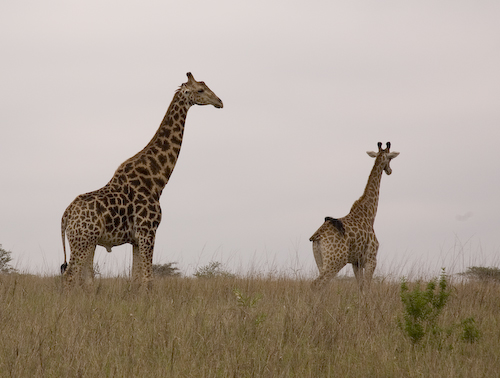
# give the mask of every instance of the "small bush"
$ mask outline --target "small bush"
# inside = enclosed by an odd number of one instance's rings
[[[194,275],[195,277],[200,278],[207,278],[222,277],[231,278],[235,276],[235,275],[225,270],[222,263],[213,261],[208,264],[208,265],[198,268]]]
[[[466,272],[459,273],[459,275],[463,276],[470,279],[481,281],[493,281],[500,282],[500,269],[495,267],[484,267],[474,266],[472,267],[468,267]]]
[[[476,327],[474,318],[471,317],[466,319],[461,322],[462,330],[461,339],[466,342],[471,343],[471,344],[477,341],[481,337],[481,333],[479,329]]]
[[[262,299],[262,295],[261,294],[257,294],[253,297],[244,295],[242,291],[237,288],[233,289],[234,294],[237,301],[239,307],[244,308],[252,308]]]
[[[403,321],[398,318],[398,325],[406,334],[414,344],[420,342],[424,336],[430,332],[436,335],[440,331],[436,324],[436,320],[443,309],[451,293],[447,286],[448,286],[445,273],[444,268],[437,283],[437,279],[431,280],[427,285],[426,289],[422,291],[419,285],[410,292],[406,279],[402,279],[400,295],[403,305]],[[436,285],[438,288],[436,292]]]
[[[161,264],[153,264],[153,275],[157,276],[158,277],[171,277],[180,276],[181,274],[178,268],[174,266],[175,262],[169,262],[171,263]]]
[[[241,311],[243,318],[246,319],[253,311],[257,304],[262,298],[262,294],[259,293],[253,296],[248,296],[244,294],[240,289],[234,287],[233,292],[235,296],[237,304]],[[265,313],[259,313],[253,317],[253,321],[256,326],[260,325],[262,323],[266,320],[267,316]]]
[[[4,249],[0,243],[0,273],[4,274],[15,273],[18,271],[10,265],[10,261],[12,261],[11,252]]]

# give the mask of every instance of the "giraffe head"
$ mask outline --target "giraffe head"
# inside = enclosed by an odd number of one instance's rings
[[[189,71],[187,74],[188,81],[180,86],[179,90],[187,99],[190,105],[212,105],[217,108],[222,108],[223,104],[221,100],[217,97],[213,91],[211,91],[205,83],[196,81],[193,76]]]
[[[393,172],[390,166],[390,161],[398,156],[400,152],[390,152],[391,143],[389,142],[386,143],[386,149],[382,149],[382,143],[378,141],[378,152],[366,151],[369,156],[378,159],[375,161],[383,166],[383,170],[389,175]]]

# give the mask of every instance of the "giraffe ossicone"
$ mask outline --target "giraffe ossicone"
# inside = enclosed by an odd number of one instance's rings
[[[223,108],[223,103],[208,87],[205,83],[196,81],[191,73],[187,73],[188,81],[182,84],[176,92],[156,133],[144,149],[120,165],[109,182],[101,189],[78,196],[66,209],[61,220],[61,230],[64,254],[64,263],[60,266],[65,286],[69,286],[76,279],[81,282],[93,276],[93,262],[96,246],[104,246],[109,253],[112,247],[128,243],[133,245],[132,276],[140,284],[150,285],[152,278],[152,261],[156,232],[161,220],[160,196],[171,175],[180,152],[187,112],[192,105],[212,105],[217,108]],[[66,257],[65,237],[68,237],[71,253],[69,264]]]
[[[313,288],[319,288],[323,286],[330,280],[347,264],[351,262],[360,290],[365,286],[369,287],[376,265],[376,260],[379,244],[373,228],[378,205],[381,177],[384,170],[388,176],[392,173],[390,161],[398,156],[400,152],[390,152],[390,141],[386,145],[387,149],[382,149],[382,143],[378,142],[378,152],[367,151],[368,155],[375,158],[375,162],[370,174],[364,193],[353,205],[348,215],[339,219],[327,217],[322,225],[311,237],[313,252],[320,275],[313,282]]]

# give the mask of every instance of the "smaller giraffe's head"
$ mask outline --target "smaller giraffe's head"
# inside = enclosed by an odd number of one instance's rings
[[[188,81],[182,84],[179,90],[188,100],[191,105],[212,105],[217,108],[223,108],[223,102],[217,97],[213,91],[211,91],[205,83],[196,81],[193,76],[190,72],[187,73]]]
[[[383,165],[383,170],[387,173],[385,174],[389,175],[393,172],[390,166],[390,161],[398,156],[400,152],[390,152],[391,143],[389,142],[386,143],[386,149],[382,149],[382,143],[378,141],[378,152],[368,151],[367,150],[367,154],[371,157],[376,158],[376,163]]]

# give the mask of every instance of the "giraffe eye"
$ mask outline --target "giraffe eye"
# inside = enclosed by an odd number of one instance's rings
[[[198,93],[202,93],[205,91],[203,89],[199,89],[198,92]]]

